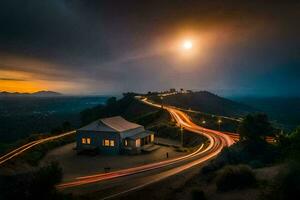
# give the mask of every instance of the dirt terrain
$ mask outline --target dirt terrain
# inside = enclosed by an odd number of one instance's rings
[[[91,174],[104,172],[104,168],[110,168],[111,171],[142,165],[159,161],[166,160],[166,155],[168,151],[169,159],[185,155],[188,153],[178,152],[172,147],[163,146],[159,146],[159,149],[149,153],[137,155],[92,155],[77,155],[74,149],[76,143],[72,143],[55,149],[49,152],[41,162],[41,166],[52,161],[58,161],[60,165],[63,169],[64,175],[64,181],[72,179],[79,176],[91,175]]]

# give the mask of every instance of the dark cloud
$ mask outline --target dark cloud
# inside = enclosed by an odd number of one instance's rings
[[[28,81],[26,79],[22,79],[10,78],[0,77],[0,81]]]
[[[286,88],[296,93],[296,87],[290,86],[289,81],[296,85],[300,84],[298,78],[300,74],[299,59],[299,36],[300,32],[298,24],[300,3],[292,1],[245,1],[231,0],[227,1],[175,0],[129,0],[125,1],[115,0],[104,1],[98,0],[28,0],[24,1],[14,0],[5,0],[0,2],[0,70],[16,70],[33,73],[41,79],[53,81],[58,80],[74,81],[78,83],[90,84],[91,92],[103,92],[107,85],[107,91],[120,92],[127,90],[145,91],[155,89],[165,89],[169,87],[186,87],[194,89],[209,89],[219,92],[234,91],[238,94],[255,93],[265,93],[276,94],[285,93]],[[165,41],[176,36],[182,30],[191,30],[198,33],[205,33],[213,35],[208,49],[202,50],[208,55],[205,64],[200,57],[197,62],[181,64],[174,63],[172,55],[159,54],[155,50],[155,45],[159,44],[163,46]],[[9,59],[1,59],[10,54],[10,58],[21,57],[28,57],[31,62],[12,64]],[[193,66],[192,72],[183,70],[188,65]]]

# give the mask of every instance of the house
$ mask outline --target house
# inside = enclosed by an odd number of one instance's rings
[[[77,151],[91,150],[95,150],[101,153],[106,154],[132,153],[138,153],[142,150],[143,146],[154,142],[154,133],[145,129],[143,126],[130,122],[119,116],[114,116],[116,117],[105,118],[97,120],[88,125],[81,128],[76,131],[76,135]]]

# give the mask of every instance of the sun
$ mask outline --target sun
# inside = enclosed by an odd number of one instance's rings
[[[192,48],[193,46],[193,44],[191,40],[186,40],[182,43],[182,47],[184,50],[188,50]]]

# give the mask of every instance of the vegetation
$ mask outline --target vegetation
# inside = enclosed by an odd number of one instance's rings
[[[43,167],[42,167],[37,170],[11,176],[2,176],[0,179],[0,199],[14,199],[33,200],[37,200],[41,199],[46,200],[57,200],[70,199],[69,196],[66,196],[60,193],[56,190],[55,185],[61,181],[63,175],[62,170],[57,163],[52,163],[48,165]]]
[[[300,130],[300,126],[288,136],[286,137],[281,137],[280,144],[279,146],[282,151],[282,157],[285,163],[285,166],[281,172],[279,173],[266,192],[263,193],[263,199],[278,200],[284,200],[293,199],[298,195],[300,188]]]
[[[30,165],[34,166],[38,165],[39,161],[45,156],[48,151],[57,147],[73,142],[75,139],[75,135],[70,135],[63,138],[60,138],[55,140],[40,144],[36,146],[20,156],[20,157],[17,158]],[[26,139],[20,140],[12,144],[0,147],[0,152],[4,153],[29,142],[32,141],[49,137],[50,136],[55,135],[72,130],[73,129],[70,123],[66,121],[62,123],[62,125],[58,127],[53,129],[51,134],[38,134],[32,135]]]
[[[63,97],[0,97],[0,138],[1,136],[0,145],[0,154],[2,154],[9,150],[21,145],[27,142],[51,133],[58,133],[65,129],[80,127],[80,117],[79,112],[96,104],[104,104],[107,97]]]
[[[275,130],[268,121],[266,116],[262,114],[255,114],[246,116],[239,126],[238,131],[242,138],[240,141],[230,147],[224,148],[224,149],[219,156],[202,169],[203,173],[213,172],[221,168],[226,165],[232,165],[245,164],[249,165],[254,168],[261,167],[272,164],[280,160],[280,156],[281,152],[280,148],[276,145],[272,144],[266,142],[264,138],[267,135],[273,135]]]
[[[106,103],[106,105],[99,105],[93,108],[87,109],[83,111],[80,113],[82,126],[83,125],[85,125],[91,122],[100,118],[109,117],[119,115],[131,121],[138,120],[137,118],[146,114],[149,113],[157,111],[157,109],[151,106],[147,105],[144,104],[134,98],[136,94],[132,93],[125,93],[122,98],[118,100],[114,97],[109,98]]]
[[[237,132],[238,127],[240,123],[241,122],[232,119],[224,118],[218,116],[205,113],[198,113],[190,112],[188,113],[192,118],[194,123],[195,123],[203,127],[215,130],[219,130],[225,132],[229,132],[233,133]],[[219,125],[219,120],[221,120],[221,122]]]
[[[84,110],[81,114],[81,119],[83,125],[87,124],[95,120],[100,118],[113,116],[120,115],[127,119],[131,121],[142,125],[146,128],[152,130],[156,133],[156,136],[170,139],[180,141],[181,139],[181,134],[180,129],[176,126],[175,122],[171,122],[171,118],[169,114],[166,110],[150,106],[141,102],[135,98],[136,94],[134,93],[125,93],[122,98],[118,100],[114,97],[108,99],[105,106],[101,105],[93,108]],[[194,146],[200,143],[200,138],[194,134],[188,131],[183,130],[184,140],[184,146]]]
[[[192,199],[195,200],[206,200],[205,194],[203,190],[198,189],[194,189],[192,192]]]
[[[274,129],[269,121],[267,115],[263,114],[256,114],[254,115],[247,115],[243,120],[243,121],[238,128],[238,132],[242,141],[248,141],[257,142],[261,140],[265,140],[265,136],[274,136]]]
[[[236,189],[242,189],[248,187],[254,186],[256,182],[255,174],[253,172],[251,168],[245,165],[239,165],[235,166],[227,166],[225,167],[218,173],[216,183],[218,191],[226,191]]]
[[[23,154],[19,157],[19,160],[21,160],[26,163],[33,166],[37,166],[43,157],[51,150],[64,145],[75,141],[75,134],[68,136],[51,141],[38,145],[33,148],[27,152]]]
[[[250,167],[258,168],[257,167],[271,166],[277,164],[283,165],[279,174],[271,181],[260,186],[260,189],[262,193],[262,199],[271,200],[283,200],[292,199],[297,195],[300,188],[299,184],[300,182],[300,127],[291,133],[286,135],[282,134],[278,134],[278,130],[276,130],[268,120],[267,115],[259,114],[246,116],[240,125],[238,130],[242,138],[239,142],[232,146],[224,149],[218,157],[203,168],[201,172],[210,176],[210,180],[215,180],[219,191],[225,191],[235,189],[240,189],[255,185],[255,178],[254,174]],[[264,140],[265,136],[274,135],[278,135],[276,144],[269,144]],[[244,166],[240,164],[247,164],[251,166]]]

